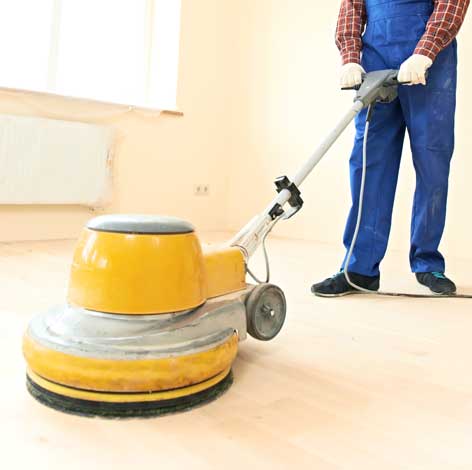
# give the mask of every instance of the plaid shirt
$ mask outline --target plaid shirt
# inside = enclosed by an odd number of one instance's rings
[[[457,35],[466,15],[470,0],[434,0],[434,10],[427,24],[426,29],[415,50],[415,54],[420,54],[428,57],[434,61],[439,52],[449,45]],[[362,47],[362,34],[367,21],[366,9],[364,0],[342,0],[336,31],[336,43],[340,51],[343,64],[350,63],[360,63],[360,59]]]

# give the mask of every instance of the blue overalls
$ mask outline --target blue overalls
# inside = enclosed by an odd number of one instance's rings
[[[416,174],[416,188],[412,213],[410,263],[413,272],[445,272],[444,258],[438,250],[445,223],[450,163],[454,147],[454,125],[456,98],[457,64],[457,45],[455,40],[440,53],[429,71],[427,86],[399,86],[399,98],[389,104],[377,104],[370,127],[367,148],[367,174],[364,201],[364,211],[359,234],[348,271],[368,276],[380,276],[379,266],[385,254],[390,233],[392,212],[405,133],[408,129]],[[411,55],[424,32],[428,20],[433,11],[433,0],[365,0],[367,15],[367,24],[363,39],[362,65],[367,72],[383,69],[397,69]],[[344,237],[344,246],[349,250],[357,218],[362,167],[362,148],[366,114],[365,110],[356,118],[356,134],[354,147],[350,160],[351,189],[353,204],[348,219]]]

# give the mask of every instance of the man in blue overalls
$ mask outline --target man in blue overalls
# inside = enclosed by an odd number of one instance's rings
[[[416,176],[416,186],[411,225],[410,265],[418,281],[437,294],[455,294],[456,285],[445,276],[445,261],[438,249],[445,225],[449,173],[454,144],[454,127],[457,73],[457,46],[455,38],[465,17],[470,0],[343,0],[338,22],[336,38],[342,57],[341,86],[350,87],[361,83],[363,73],[384,69],[400,69],[399,80],[414,86],[399,86],[399,98],[389,104],[377,104],[371,123],[368,144],[367,172],[362,223],[349,266],[343,266],[338,274],[312,287],[313,293],[320,296],[340,296],[355,292],[344,276],[343,270],[348,270],[352,282],[365,289],[376,291],[379,287],[380,272],[379,267],[386,251],[391,225],[391,218],[405,133],[408,129]],[[353,204],[344,234],[344,245],[349,252],[357,218],[362,167],[362,149],[366,115],[365,110],[356,118],[356,138],[350,161],[351,187]]]

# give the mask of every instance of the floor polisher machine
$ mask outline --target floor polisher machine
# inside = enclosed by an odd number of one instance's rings
[[[76,246],[71,268],[67,304],[36,316],[31,322],[24,336],[23,349],[27,364],[27,386],[30,393],[43,404],[66,412],[88,416],[119,417],[154,416],[188,409],[213,400],[229,388],[232,382],[231,366],[237,354],[239,342],[249,335],[261,341],[271,340],[281,331],[286,315],[286,300],[282,289],[268,282],[246,283],[249,259],[262,243],[267,262],[265,239],[277,222],[292,217],[303,205],[299,187],[358,113],[378,102],[389,102],[397,96],[397,71],[387,70],[366,74],[352,106],[336,127],[292,179],[284,176],[276,180],[277,197],[230,241],[218,247],[202,247],[191,224],[175,218],[154,216],[108,215],[95,218],[88,223]]]

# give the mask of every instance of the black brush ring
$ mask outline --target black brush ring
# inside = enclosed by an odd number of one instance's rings
[[[88,417],[99,417],[113,419],[138,418],[150,418],[188,411],[194,408],[208,403],[215,400],[227,391],[233,382],[233,375],[231,370],[223,380],[209,388],[192,395],[166,400],[150,402],[139,402],[119,403],[99,402],[68,397],[49,391],[38,385],[28,375],[26,382],[29,393],[40,403],[56,410],[70,414]]]

